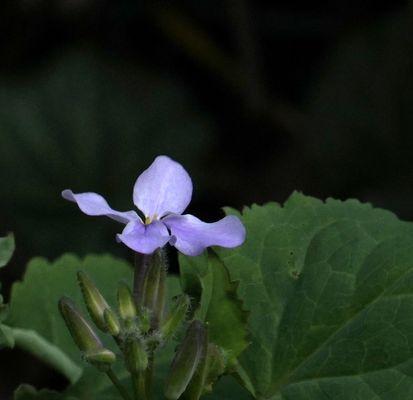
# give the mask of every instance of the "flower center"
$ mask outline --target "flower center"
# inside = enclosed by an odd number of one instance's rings
[[[157,220],[157,216],[156,214],[151,217],[147,216],[145,218],[145,222],[144,220],[145,225],[149,225],[150,224],[154,221]]]

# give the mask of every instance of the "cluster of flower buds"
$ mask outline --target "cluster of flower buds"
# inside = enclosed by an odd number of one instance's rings
[[[113,310],[89,276],[85,272],[79,271],[77,276],[87,310],[96,327],[101,331],[113,337],[121,353],[126,368],[131,375],[136,399],[142,400],[151,398],[150,384],[152,380],[154,351],[173,337],[175,333],[187,318],[190,305],[190,298],[184,294],[177,296],[169,312],[165,312],[166,284],[166,263],[163,252],[159,251],[150,256],[141,257],[136,267],[133,294],[127,284],[123,282],[119,283],[117,295],[117,310]],[[197,400],[210,389],[212,382],[224,372],[224,358],[217,346],[208,342],[207,325],[197,320],[192,320],[188,325],[186,334],[174,357],[165,386],[165,397],[171,400],[178,399]],[[69,298],[63,297],[59,303],[59,308],[74,341],[82,353],[85,360],[107,374],[120,391],[123,398],[131,399],[114,375],[111,368],[116,359],[115,353],[105,347],[93,328]]]

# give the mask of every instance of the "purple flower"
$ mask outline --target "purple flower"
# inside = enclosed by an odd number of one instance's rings
[[[138,253],[150,254],[169,242],[184,254],[192,256],[200,255],[206,247],[215,245],[230,248],[241,245],[245,239],[245,229],[240,220],[235,216],[227,216],[214,223],[206,223],[189,214],[182,214],[190,202],[193,189],[191,178],[181,165],[166,156],[158,156],[147,170],[138,177],[133,190],[133,199],[135,206],[145,215],[145,221],[141,219],[135,211],[120,212],[112,209],[103,197],[93,192],[75,194],[70,190],[64,190],[61,195],[67,200],[75,202],[85,214],[93,216],[106,216],[126,225],[122,233],[117,235],[117,239]]]

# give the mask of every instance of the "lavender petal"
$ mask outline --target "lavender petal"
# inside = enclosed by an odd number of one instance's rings
[[[117,235],[117,240],[123,243],[134,251],[145,254],[151,254],[157,249],[163,247],[170,239],[169,233],[165,225],[160,221],[155,221],[148,225],[144,225],[141,221],[131,221],[125,228],[122,233]]]
[[[127,224],[129,221],[139,220],[138,214],[134,211],[121,212],[114,210],[110,207],[105,199],[100,195],[95,193],[89,192],[76,194],[69,190],[64,190],[62,193],[62,197],[67,200],[77,203],[78,206],[82,212],[90,216],[106,216],[116,221]]]
[[[229,248],[237,247],[244,242],[246,234],[245,228],[239,219],[235,216],[227,216],[220,220],[214,223],[206,223],[189,214],[184,215],[171,215],[164,218],[163,221],[170,230],[175,239],[174,246],[185,255],[194,256],[201,254],[208,246],[219,246]]]
[[[180,214],[187,208],[192,196],[192,182],[190,176],[180,164],[166,156],[158,156],[146,171],[144,171],[138,178],[135,184],[133,192],[133,199],[136,206],[149,218],[160,218],[169,213]]]

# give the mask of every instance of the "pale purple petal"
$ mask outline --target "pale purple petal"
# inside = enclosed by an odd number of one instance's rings
[[[133,199],[136,206],[149,218],[160,218],[168,213],[181,214],[186,208],[190,202],[192,195],[192,182],[190,177],[183,167],[178,163],[166,156],[158,156],[146,171],[144,171],[138,178],[135,184],[133,192]]]
[[[161,221],[155,221],[148,225],[144,225],[141,221],[133,221],[127,225],[122,233],[117,235],[117,240],[122,242],[134,251],[145,254],[151,254],[157,249],[163,247],[171,238],[166,226]]]
[[[175,238],[175,243],[171,243],[180,251],[185,255],[194,256],[199,255],[206,247],[218,245],[222,247],[231,248],[239,246],[244,242],[246,233],[244,226],[238,218],[234,216],[228,216],[214,223],[206,223],[191,215],[173,215],[165,217],[163,221],[168,227]]]
[[[106,216],[115,220],[119,222],[127,224],[128,222],[140,219],[135,211],[120,212],[112,209],[107,202],[101,195],[91,192],[75,194],[70,190],[64,190],[62,193],[62,197],[70,201],[77,203],[81,211],[88,215],[93,216]]]

